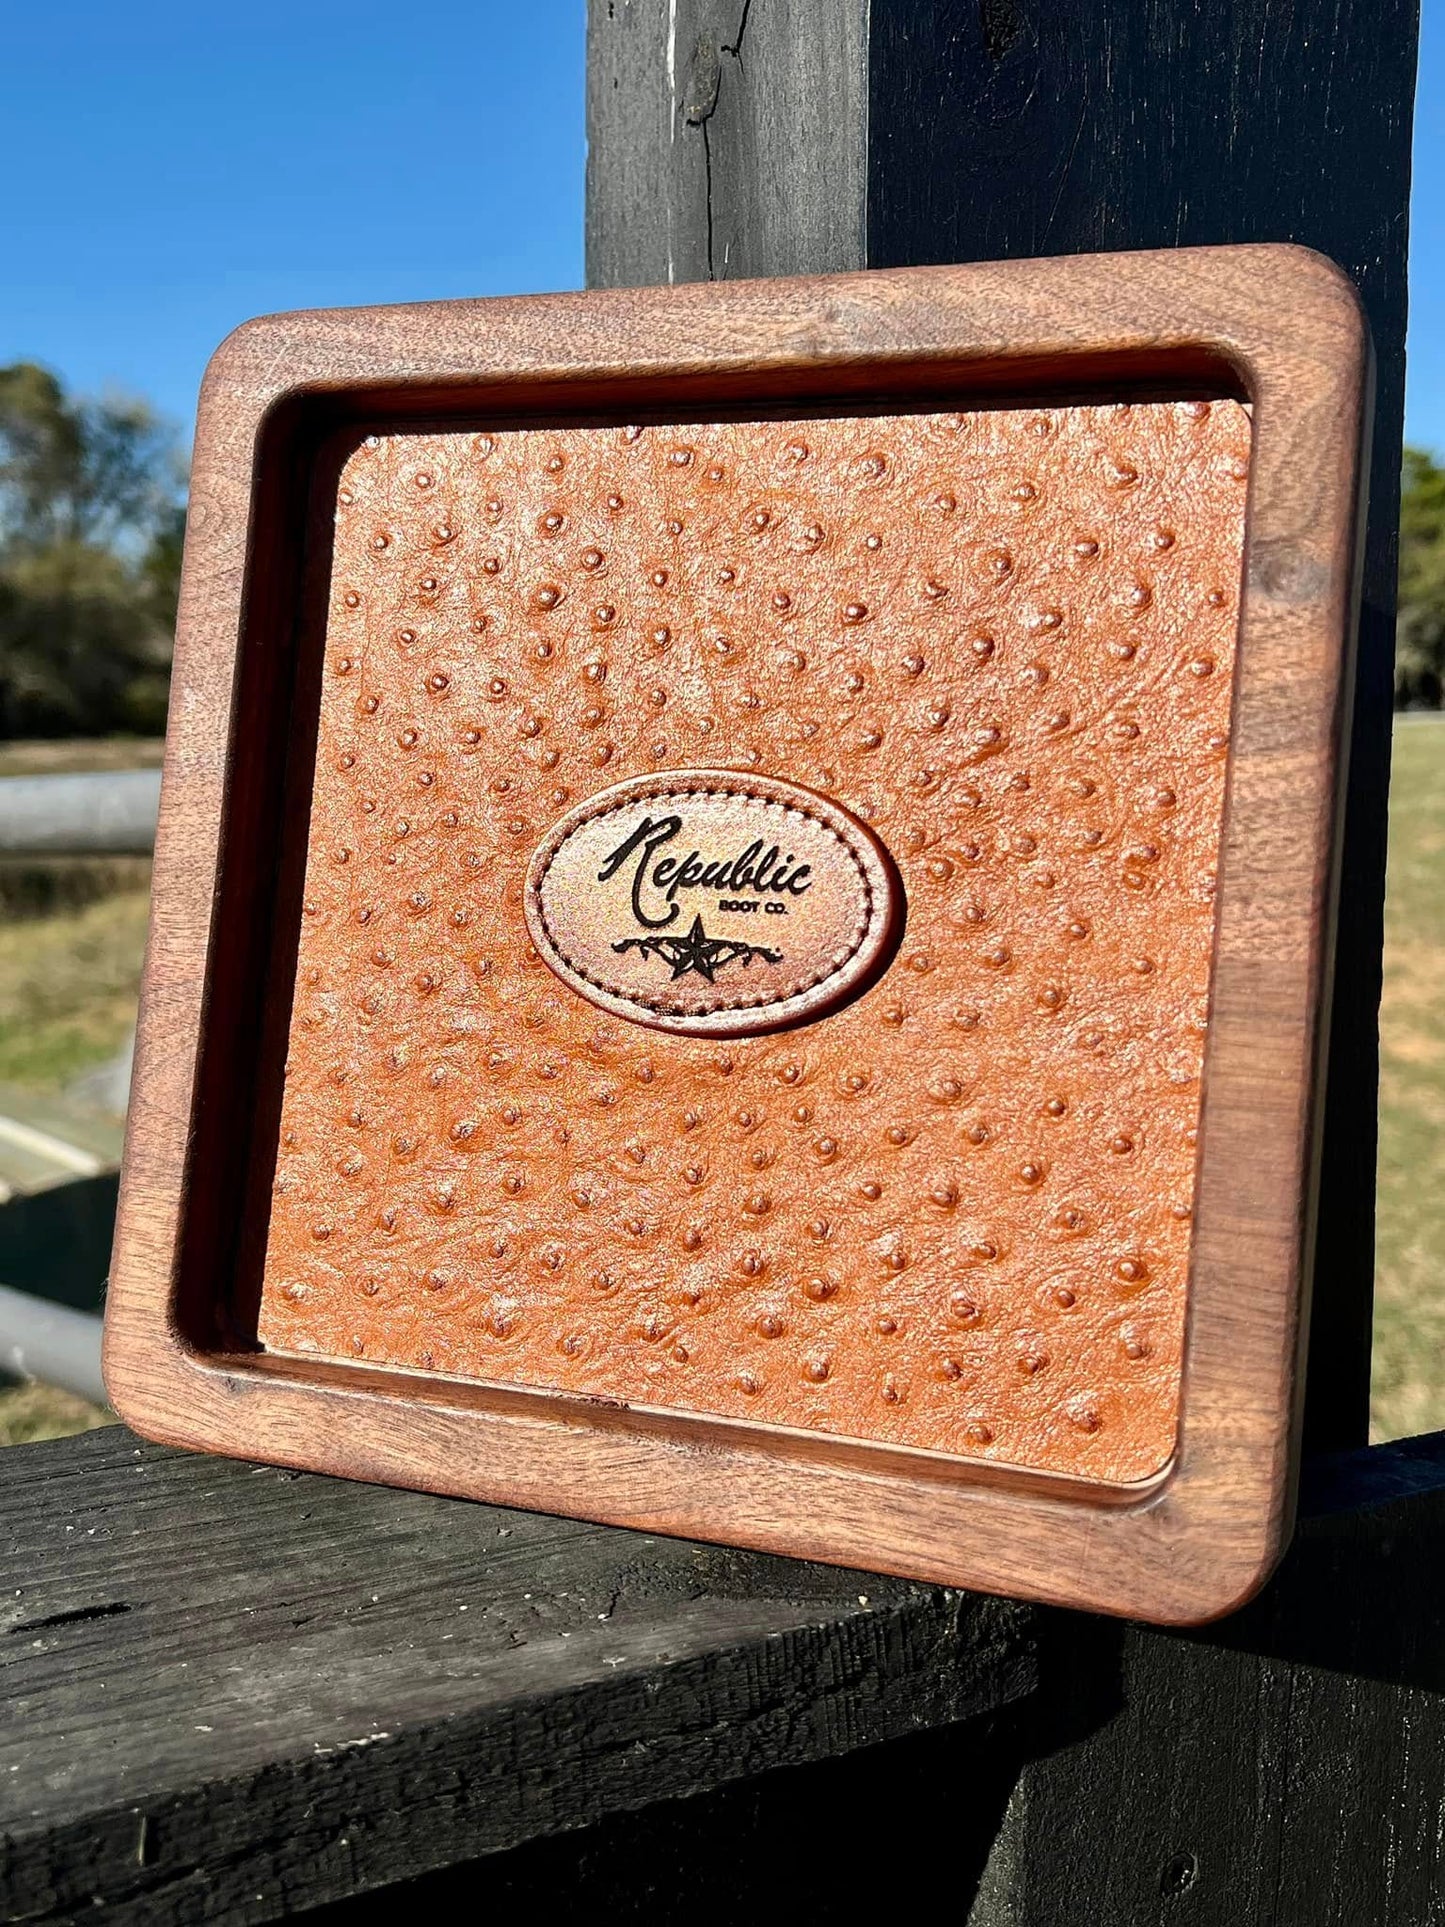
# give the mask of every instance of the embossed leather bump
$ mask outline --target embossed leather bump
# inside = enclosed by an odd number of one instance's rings
[[[341,478],[304,907],[259,1332],[267,1347],[566,1391],[1124,1483],[1166,1463],[1175,1434],[1249,444],[1248,416],[1229,401],[624,427],[376,435],[355,451]],[[793,1028],[727,1040],[674,1034],[594,1006],[549,969],[527,933],[527,866],[557,824],[618,782],[706,769],[806,785],[878,837],[898,867],[908,914],[896,954],[861,996]]]

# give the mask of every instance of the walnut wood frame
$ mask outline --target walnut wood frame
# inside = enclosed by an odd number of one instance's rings
[[[144,1435],[192,1447],[760,1548],[1159,1621],[1195,1622],[1230,1610],[1262,1583],[1291,1522],[1342,765],[1347,718],[1371,351],[1354,290],[1331,264],[1301,248],[1257,246],[289,315],[247,323],[214,356],[202,393],[132,1105],[106,1323],[105,1378],[117,1411]],[[274,1104],[264,1073],[285,1035],[276,950],[296,877],[279,832],[305,766],[318,651],[305,647],[323,525],[313,475],[357,422],[586,418],[722,410],[1202,393],[1246,398],[1255,418],[1246,547],[1178,1449],[1158,1479],[1124,1493],[913,1452],[383,1369],[269,1356],[257,1350],[245,1296]]]

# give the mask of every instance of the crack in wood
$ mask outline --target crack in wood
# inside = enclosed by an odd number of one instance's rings
[[[10,1636],[15,1636],[75,1624],[95,1621],[129,1613],[134,1609],[128,1602],[112,1601],[58,1612],[42,1617],[18,1623],[9,1628]]]
[[[685,124],[700,130],[703,154],[705,243],[704,247],[708,281],[718,279],[715,251],[716,218],[713,145],[709,125],[717,110],[722,86],[724,55],[733,61],[742,73],[742,52],[753,0],[744,0],[733,40],[720,42],[712,32],[699,33],[695,41],[680,106]]]

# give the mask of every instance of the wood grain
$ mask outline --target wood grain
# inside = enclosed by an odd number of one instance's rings
[[[1429,1920],[1440,1889],[1445,1693],[1438,1544],[1445,1513],[1445,1438],[1409,1440],[1312,1466],[1290,1555],[1259,1602],[1202,1638],[1018,1608],[905,1584],[147,1448],[118,1428],[8,1454],[0,1517],[0,1755],[0,1880],[9,1910],[43,1922],[273,1920],[336,1902],[317,1922],[453,1918],[488,1898],[560,1920],[709,1918],[720,1890],[754,1918],[838,1921],[934,1901],[938,1855],[831,1851],[841,1813],[861,1818],[873,1843],[947,1841],[947,1892],[974,1927],[1055,1927],[1066,1918],[1170,1927],[1186,1913],[1207,1927],[1340,1927]]]
[[[918,271],[769,284],[285,317],[244,328],[212,363],[203,403],[157,867],[156,908],[109,1316],[108,1382],[123,1414],[155,1435],[222,1450],[640,1524],[1167,1620],[1222,1612],[1255,1587],[1276,1556],[1288,1515],[1322,997],[1327,974],[1338,752],[1349,638],[1367,346],[1354,294],[1334,269],[1297,249],[1255,248]],[[304,765],[320,665],[298,648],[297,608],[324,595],[324,575],[297,567],[296,475],[327,477],[316,453],[349,420],[607,416],[804,406],[863,392],[905,407],[921,396],[1135,393],[1143,383],[1177,394],[1236,391],[1253,406],[1254,451],[1229,774],[1178,1451],[1157,1488],[1102,1506],[1038,1477],[985,1468],[967,1478],[891,1447],[781,1444],[755,1432],[403,1373],[247,1354],[233,1260],[250,1233],[236,1169],[258,1169],[267,1145],[237,1158],[238,1128],[260,1121],[257,940],[280,842],[264,750],[285,715]]]
[[[821,10],[809,0],[771,0],[755,7],[738,0],[632,0],[625,6],[588,8],[588,162],[587,275],[593,286],[624,286],[836,271],[866,266],[867,7],[859,0],[834,0]]]
[[[1208,1927],[1345,1927],[1435,1920],[1445,1875],[1440,1819],[1445,1767],[1445,1630],[1438,1576],[1438,1538],[1445,1519],[1445,1435],[1313,1460],[1306,1477],[1298,1534],[1276,1579],[1249,1609],[1199,1638],[1088,1624],[1073,1615],[1046,1618],[1042,1654],[1045,1689],[1021,1714],[1023,1766],[983,1877],[970,1927],[1054,1927],[1062,1919],[1168,1927],[1184,1918]]]
[[[1001,1708],[1032,1689],[1034,1669],[1027,1609],[793,1562],[173,1453],[115,1428],[7,1453],[0,1554],[0,1897],[7,1920],[165,1923],[266,1920],[789,1764],[818,1761]]]

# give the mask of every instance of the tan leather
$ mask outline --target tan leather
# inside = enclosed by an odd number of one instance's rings
[[[1109,1481],[1144,1478],[1167,1460],[1174,1441],[1249,433],[1238,405],[1191,403],[620,429],[565,428],[372,437],[342,476],[303,926],[260,1330],[266,1345],[887,1441]],[[599,1011],[559,982],[527,941],[522,890],[531,853],[566,811],[624,777],[700,766],[793,779],[836,799],[881,837],[903,878],[907,931],[883,978],[847,1007],[789,1031],[722,1042],[667,1034]]]

